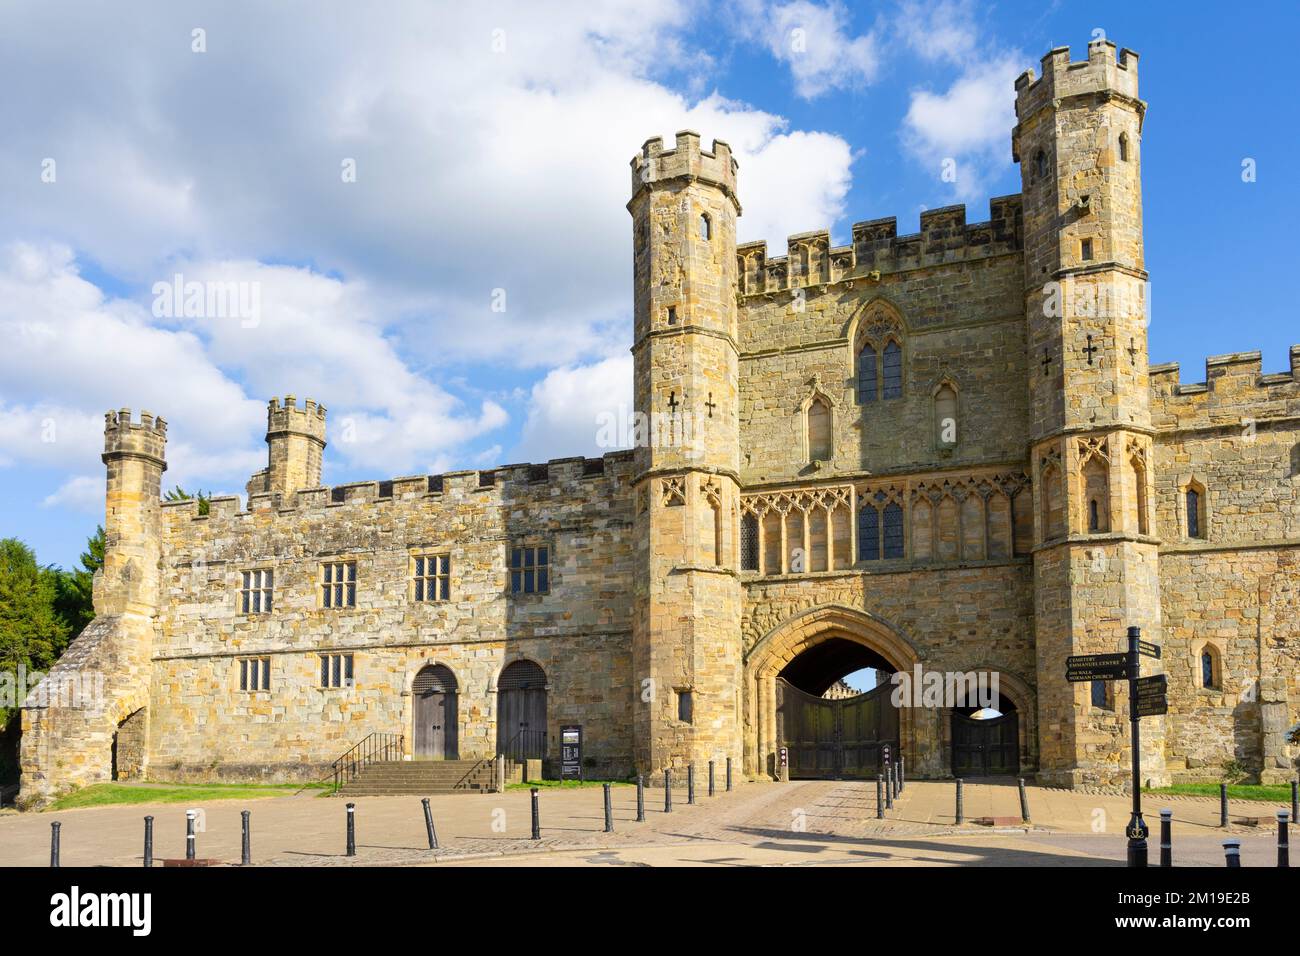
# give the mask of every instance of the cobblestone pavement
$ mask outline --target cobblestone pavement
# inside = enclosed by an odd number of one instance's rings
[[[1111,865],[1124,859],[1128,800],[1123,796],[1029,787],[1030,825],[1022,825],[1015,782],[971,782],[964,787],[966,825],[954,825],[952,782],[909,782],[883,820],[876,819],[875,783],[808,781],[787,784],[753,783],[709,799],[700,789],[696,806],[688,806],[685,790],[674,790],[674,812],[664,813],[662,790],[646,789],[646,822],[635,823],[635,788],[613,787],[614,833],[604,833],[601,789],[541,791],[541,840],[531,840],[529,792],[431,797],[441,849],[429,851],[418,797],[357,798],[357,856],[346,857],[344,801],[312,795],[203,803],[198,857],[231,864],[240,859],[240,810],[251,810],[253,863],[274,866],[423,865],[449,863],[548,865]],[[155,816],[155,861],[184,856],[185,806],[152,804],[0,816],[0,865],[47,866],[51,821],[62,822],[62,864],[140,866],[144,814]],[[1218,828],[1218,803],[1212,799],[1166,799],[1146,797],[1146,816],[1152,827],[1151,860],[1158,860],[1158,809],[1166,804],[1175,811],[1175,857],[1181,865],[1222,865],[1222,841],[1228,834],[1242,839],[1244,865],[1273,865],[1275,849],[1274,809],[1270,804],[1234,803],[1231,818],[1259,817],[1261,826]],[[972,822],[981,817],[997,818],[991,827]]]

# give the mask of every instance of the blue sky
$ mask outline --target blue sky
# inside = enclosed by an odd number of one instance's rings
[[[1260,348],[1266,372],[1287,368],[1287,346],[1300,340],[1289,280],[1296,255],[1297,140],[1292,67],[1277,43],[1300,28],[1295,5],[1253,5],[1231,14],[1135,3],[960,3],[609,2],[597,3],[386,4],[382,14],[333,3],[133,4],[130,17],[97,3],[0,3],[0,82],[13,94],[0,101],[0,338],[0,533],[28,540],[43,561],[71,565],[102,514],[101,416],[108,407],[146,407],[170,420],[169,482],[235,493],[264,459],[265,399],[290,392],[330,406],[327,483],[599,452],[592,410],[630,403],[630,238],[627,162],[645,138],[687,127],[730,141],[740,157],[741,241],[762,238],[782,250],[786,234],[826,227],[843,243],[854,221],[896,215],[901,233],[916,230],[921,209],[965,201],[970,222],[988,218],[988,198],[1020,191],[1010,152],[1012,79],[1057,44],[1081,58],[1096,31],[1140,54],[1141,95],[1150,103],[1142,149],[1147,262],[1153,290],[1152,361],[1180,361],[1184,381],[1202,381],[1206,355]],[[199,282],[233,281],[258,290],[258,317],[158,315],[153,286],[178,274]],[[957,160],[957,183],[941,181],[941,161]],[[1254,160],[1257,181],[1242,182],[1244,159]]]

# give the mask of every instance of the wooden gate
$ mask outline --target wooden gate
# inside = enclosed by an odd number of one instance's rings
[[[412,686],[413,708],[413,756],[417,759],[458,759],[458,697],[456,680],[451,671],[444,665],[425,666],[416,676]]]
[[[895,761],[899,752],[899,713],[890,700],[892,685],[886,684],[854,697],[834,700],[811,695],[778,678],[777,682],[778,734],[781,744],[789,751],[789,773],[792,778],[815,778],[872,777],[883,771],[882,754],[884,746],[889,745]]]
[[[1015,774],[1019,772],[1018,716],[1014,711],[992,719],[976,720],[959,713],[952,714],[952,771],[954,776],[981,776]]]
[[[497,729],[498,752],[515,760],[545,758],[547,749],[547,697],[545,672],[533,661],[516,661],[504,669],[498,680],[498,706]]]

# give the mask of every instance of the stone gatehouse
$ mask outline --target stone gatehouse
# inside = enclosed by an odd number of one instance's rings
[[[582,724],[590,773],[616,776],[730,759],[749,776],[774,775],[784,747],[796,774],[874,774],[883,746],[895,747],[919,776],[1015,770],[1061,785],[1118,783],[1127,773],[1127,700],[1110,685],[1065,682],[1067,655],[1121,650],[1130,624],[1165,652],[1145,667],[1169,675],[1169,713],[1144,721],[1147,777],[1214,780],[1230,759],[1268,780],[1291,774],[1297,752],[1287,735],[1300,719],[1300,346],[1291,347],[1289,370],[1265,374],[1257,351],[1210,358],[1203,384],[1182,384],[1176,365],[1148,365],[1140,174],[1145,103],[1138,98],[1137,55],[1100,40],[1076,63],[1062,47],[1017,80],[1013,148],[1023,192],[991,200],[989,221],[968,223],[963,206],[922,212],[919,232],[899,236],[894,218],[856,223],[843,247],[825,229],[792,236],[782,255],[736,241],[741,192],[729,146],[682,131],[671,149],[652,138],[631,161],[636,410],[647,424],[630,452],[322,487],[327,410],[313,401],[270,401],[267,468],[249,480],[246,500],[160,502],[167,426],[149,413],[106,415],[107,559],[96,584],[96,618],[23,709],[23,799],[119,775],[172,779],[310,779],[368,734],[397,734],[410,758],[479,757],[510,750],[555,761],[560,726]],[[889,682],[861,697],[822,698],[843,675],[864,667],[887,673],[997,675],[997,697],[980,723],[977,702],[941,699],[895,708]],[[85,670],[105,674],[103,695],[71,704],[48,690]]]

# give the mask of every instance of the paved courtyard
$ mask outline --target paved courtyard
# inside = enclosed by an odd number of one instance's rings
[[[428,851],[420,800],[412,797],[357,798],[357,856],[345,857],[345,801],[312,793],[241,801],[204,801],[197,856],[232,864],[240,860],[240,810],[251,810],[253,863],[272,866],[409,865],[718,866],[749,865],[909,865],[1109,866],[1123,863],[1129,802],[1125,797],[1029,787],[1031,825],[1022,825],[1015,782],[965,784],[965,825],[955,826],[952,782],[910,782],[882,821],[875,818],[875,783],[812,781],[746,784],[708,799],[702,786],[692,807],[684,790],[675,790],[673,813],[663,812],[663,790],[646,790],[646,822],[635,823],[635,787],[613,787],[614,833],[604,833],[601,788],[541,791],[541,841],[530,840],[529,793],[520,789],[503,794],[438,796],[431,799],[441,850]],[[144,814],[155,816],[155,862],[185,856],[185,805],[136,805],[0,816],[0,866],[47,866],[51,821],[62,823],[62,863],[66,866],[140,866],[142,855]],[[1158,861],[1158,810],[1173,809],[1176,865],[1223,866],[1222,840],[1240,838],[1244,866],[1271,866],[1275,864],[1275,811],[1286,806],[1240,801],[1231,805],[1231,818],[1259,817],[1259,827],[1235,824],[1226,832],[1218,827],[1218,802],[1210,798],[1144,797],[1144,812],[1151,827],[1150,860]],[[972,822],[980,817],[997,818],[993,827]]]

